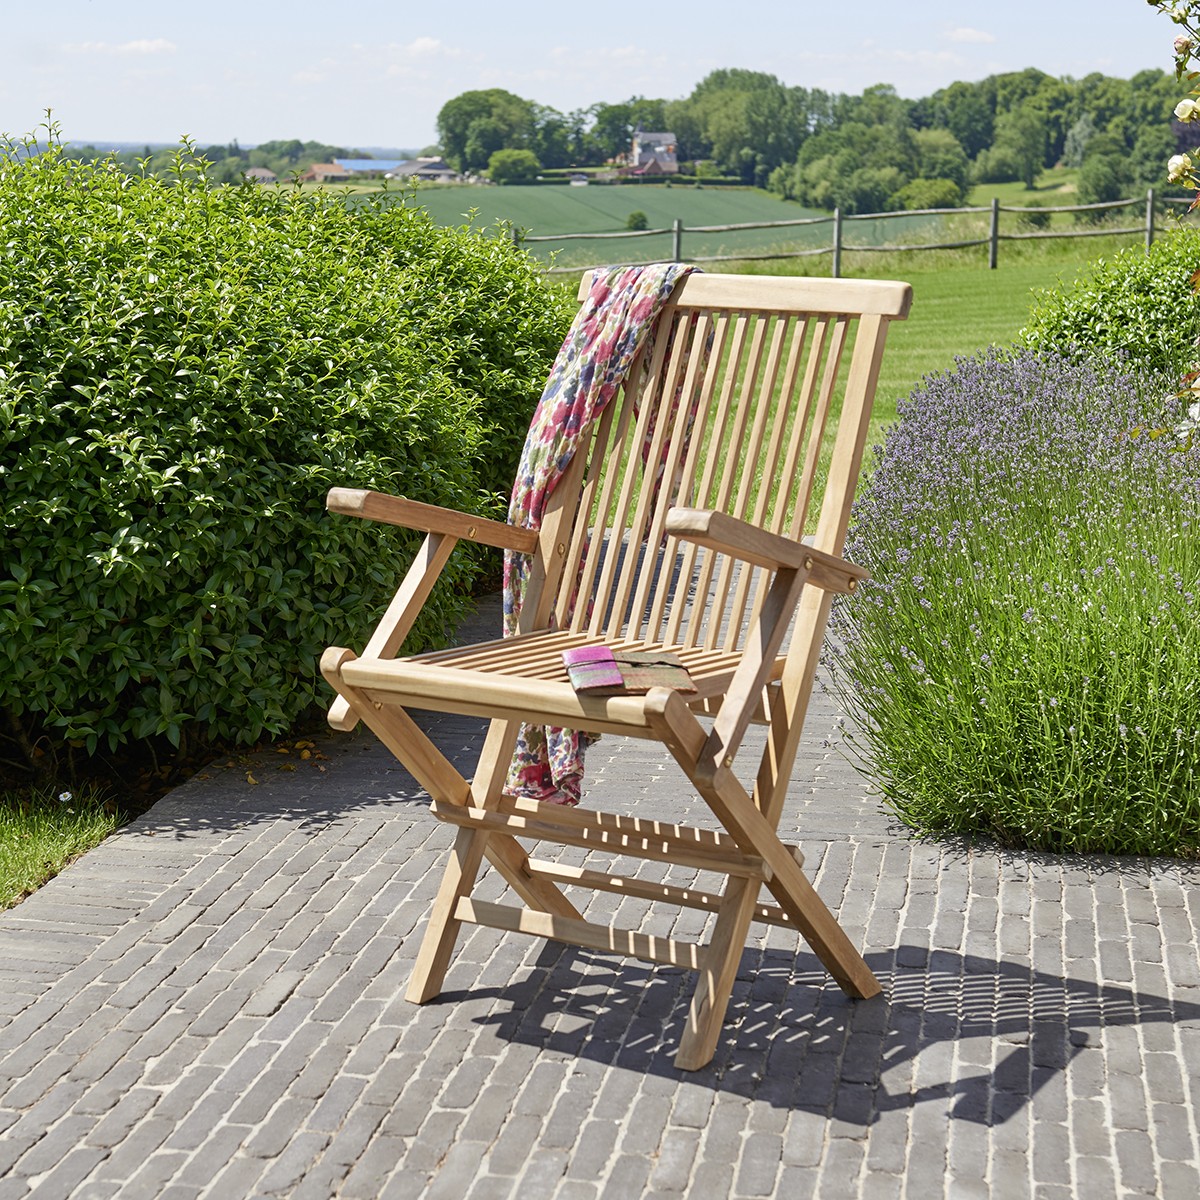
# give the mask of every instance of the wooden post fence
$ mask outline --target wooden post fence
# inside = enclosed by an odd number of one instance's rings
[[[1189,207],[1188,199],[1158,196],[1153,187],[1145,193],[1145,220],[1118,227],[1087,221],[1087,227],[1068,230],[1042,228],[1001,233],[999,213],[1030,214],[1086,213],[1097,218],[1142,204],[1141,197],[1079,205],[1033,207],[1002,205],[996,197],[988,205],[949,209],[927,209],[875,214],[846,214],[838,207],[829,216],[689,227],[678,217],[667,227],[634,231],[533,235],[510,224],[507,232],[514,244],[528,249],[532,243],[555,243],[671,237],[671,261],[683,261],[683,234],[705,234],[832,225],[831,243],[800,249],[776,249],[735,253],[723,247],[719,254],[693,256],[691,260],[697,263],[801,258],[831,254],[831,273],[834,278],[842,276],[846,221],[883,221],[892,218],[957,218],[970,214],[989,215],[987,232],[977,226],[965,236],[947,240],[913,244],[905,242],[850,246],[856,254],[875,252],[899,253],[987,246],[987,268],[997,270],[999,242],[1106,236],[1141,236],[1148,253],[1154,242],[1156,205]],[[606,255],[602,262],[585,265],[547,267],[550,275],[576,273],[619,260],[620,256]]]

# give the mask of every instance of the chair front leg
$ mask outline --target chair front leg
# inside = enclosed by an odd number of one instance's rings
[[[651,723],[700,794],[744,853],[760,856],[771,871],[766,884],[826,968],[846,993],[857,998],[871,998],[883,990],[860,954],[816,892],[797,863],[778,838],[778,834],[731,771],[706,760],[707,735],[678,693],[658,688],[647,696],[646,712]]]
[[[729,877],[710,942],[704,951],[684,1033],[675,1057],[675,1066],[682,1070],[699,1070],[708,1064],[714,1055],[754,912],[761,880],[756,877]]]

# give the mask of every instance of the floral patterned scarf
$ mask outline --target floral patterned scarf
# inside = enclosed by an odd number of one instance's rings
[[[618,390],[677,282],[694,268],[678,264],[653,264],[596,271],[589,292],[562,346],[533,417],[520,462],[509,509],[509,524],[539,530],[548,498],[592,425]],[[508,794],[556,804],[577,805],[581,794],[587,735],[576,731],[522,724],[505,788]],[[531,564],[530,556],[506,551],[504,566],[504,635],[516,634]]]

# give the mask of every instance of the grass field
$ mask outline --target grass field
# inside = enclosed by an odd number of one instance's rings
[[[985,249],[921,253],[847,254],[843,266],[848,277],[901,279],[912,284],[915,298],[909,319],[891,326],[876,397],[873,440],[880,440],[884,428],[895,419],[896,406],[926,375],[952,368],[957,357],[974,355],[989,346],[1010,346],[1025,322],[1039,291],[1064,283],[1068,284],[1086,274],[1091,263],[1133,244],[1129,237],[1012,244],[1005,247],[997,270],[987,269]],[[794,274],[799,266],[808,274],[826,274],[814,260],[795,262],[749,263],[736,268],[751,273]]]
[[[1080,260],[1068,269],[1045,262],[1017,264],[998,271],[976,268],[909,270],[898,275],[913,285],[913,306],[909,320],[891,326],[877,394],[875,425],[878,430],[894,421],[896,406],[925,375],[951,368],[956,356],[971,355],[990,345],[1011,345],[1026,319],[1037,290],[1053,285],[1062,273],[1072,279],[1086,264]]]
[[[419,187],[414,198],[440,223],[455,224],[471,218],[484,227],[507,221],[530,236],[550,236],[572,233],[621,233],[631,212],[644,212],[650,229],[670,229],[677,218],[687,227],[826,218],[821,224],[790,229],[765,229],[685,234],[682,257],[693,258],[819,248],[831,243],[830,214],[805,208],[759,189],[711,188],[683,185],[531,186],[498,188],[429,186]],[[528,242],[527,247],[535,257],[560,267],[593,265],[601,261],[658,261],[671,257],[672,239],[670,233],[589,241]],[[916,217],[887,221],[857,221],[847,228],[846,238],[865,245],[909,236],[930,224],[930,217]]]

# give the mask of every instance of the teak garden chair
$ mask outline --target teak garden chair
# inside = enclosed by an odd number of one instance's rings
[[[678,285],[663,311],[647,370],[633,369],[552,494],[538,533],[373,492],[333,489],[328,509],[425,531],[424,545],[361,657],[342,647],[325,651],[321,671],[340,695],[329,715],[335,728],[367,724],[432,796],[435,817],[459,826],[406,994],[418,1004],[438,995],[462,923],[479,924],[693,969],[700,974],[675,1064],[697,1070],[713,1056],[751,922],[765,922],[798,930],[847,994],[865,999],[881,986],[804,875],[799,850],[781,843],[777,831],[834,592],[852,592],[867,573],[839,558],[861,461],[888,323],[907,315],[912,290],[903,283],[691,274]],[[506,772],[521,721],[661,741],[716,817],[723,832],[505,796]],[[534,564],[517,637],[406,658],[394,657],[457,540],[529,553]],[[591,644],[674,651],[684,662],[699,689],[694,696],[658,687],[647,694],[591,698],[574,693],[561,662],[563,648]],[[585,920],[563,887],[603,890],[715,914],[707,945],[661,938]],[[518,838],[682,865],[725,877],[711,892],[531,856]],[[486,717],[491,723],[472,782],[463,777],[407,714],[408,707]],[[765,749],[749,787],[733,771],[738,750],[750,722],[767,724]],[[485,856],[523,902],[510,907],[475,899],[472,893]],[[763,883],[777,904],[759,903]]]

